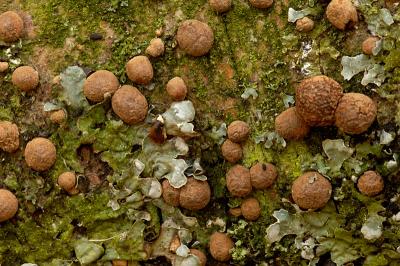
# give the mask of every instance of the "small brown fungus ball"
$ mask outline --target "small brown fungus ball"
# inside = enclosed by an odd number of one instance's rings
[[[223,155],[224,159],[231,163],[235,163],[242,159],[243,155],[243,153],[241,145],[237,143],[232,142],[232,141],[228,139],[226,140],[225,140],[221,147],[222,157]]]
[[[297,20],[296,23],[296,30],[300,32],[310,32],[314,27],[314,21],[311,19],[307,17],[303,17],[303,18]]]
[[[112,98],[112,108],[115,113],[126,123],[131,125],[136,124],[144,120],[146,117],[148,109],[148,104],[146,99],[140,91],[136,88],[129,85],[125,85],[118,89],[115,93]]]
[[[324,126],[333,125],[335,120],[334,113],[340,99],[343,95],[342,88],[336,81],[326,76],[320,75],[309,78],[303,80],[296,89],[296,111],[304,120],[309,126]]]
[[[207,24],[194,19],[190,19],[185,21],[179,26],[176,37],[178,43],[180,48],[190,55],[195,56],[202,56],[208,53],[212,47],[214,40],[214,35],[212,30]]]
[[[244,197],[248,195],[252,190],[251,180],[250,177],[250,172],[248,169],[241,165],[235,165],[227,172],[226,179],[227,188],[231,195],[237,197]]]
[[[33,68],[29,66],[21,66],[14,70],[13,74],[12,75],[12,84],[21,90],[26,92],[30,91],[34,89],[38,86],[39,82],[39,75],[37,71]]]
[[[19,131],[17,125],[7,121],[0,121],[0,149],[6,152],[10,153],[14,152],[18,149],[19,145]]]
[[[259,201],[255,198],[248,198],[243,201],[240,208],[241,208],[241,212],[243,216],[246,220],[253,221],[257,220],[259,217],[261,213],[261,209]]]
[[[103,101],[106,94],[113,94],[118,89],[120,85],[118,80],[116,76],[112,72],[105,70],[98,70],[92,74],[85,80],[83,88],[84,95],[91,101],[96,103]]]
[[[64,110],[60,109],[61,110],[57,110],[51,113],[50,118],[51,121],[56,124],[60,124],[65,121],[66,117],[66,112]]]
[[[162,55],[164,53],[165,49],[162,39],[158,38],[155,38],[151,40],[149,46],[147,47],[145,53],[153,57],[158,57]]]
[[[126,65],[126,72],[129,79],[135,83],[143,85],[146,85],[150,83],[153,77],[153,68],[151,63],[147,56],[135,56],[131,60],[130,59]]]
[[[278,176],[278,172],[276,168],[273,164],[267,163],[262,163],[258,162],[250,168],[250,174],[251,182],[252,186],[256,189],[266,189],[272,186],[276,180]]]
[[[271,6],[272,6],[273,2],[273,0],[249,0],[250,4],[254,7],[262,9],[267,8]]]
[[[370,36],[363,41],[362,46],[362,50],[364,54],[369,55],[373,55],[374,49],[376,48],[377,44],[377,42],[381,39],[378,37],[374,36]]]
[[[228,126],[227,131],[227,135],[230,140],[236,143],[244,142],[248,138],[250,131],[249,125],[245,122],[237,120],[235,121],[234,121]]]
[[[195,256],[199,259],[200,266],[205,266],[207,262],[207,258],[205,254],[201,251],[197,249],[190,249],[190,253]]]
[[[326,9],[326,14],[327,18],[332,25],[341,30],[345,30],[347,28],[351,28],[358,22],[358,18],[357,11],[351,0],[332,0],[328,5]]]
[[[179,189],[172,187],[167,179],[165,179],[162,183],[162,196],[165,202],[170,205],[175,207],[179,206],[180,194],[180,189]]]
[[[179,77],[175,77],[168,81],[168,82],[166,86],[166,90],[169,96],[175,101],[181,101],[185,99],[187,92],[187,87],[183,79]]]
[[[233,208],[229,209],[229,212],[232,216],[237,217],[241,216],[242,214],[241,208],[239,207],[235,207],[237,208]]]
[[[303,209],[318,209],[324,207],[329,200],[331,195],[332,189],[331,183],[324,177],[317,172],[307,172],[302,175],[295,180],[292,185],[292,195],[293,199],[298,206]]]
[[[207,206],[210,200],[211,196],[211,190],[209,185],[207,181],[203,181],[197,180],[193,178],[188,178],[186,185],[180,189],[180,196],[179,198],[180,206],[184,208],[189,210],[196,211],[202,209]]]
[[[300,140],[304,138],[309,134],[310,128],[301,116],[296,113],[296,107],[291,107],[280,114],[276,117],[275,122],[275,131],[282,137],[287,140]]]
[[[377,113],[377,109],[376,105],[371,98],[363,94],[357,93],[346,93],[340,100],[336,110],[335,115],[336,120],[335,122],[336,126],[344,132],[348,134],[360,134],[368,130],[368,129],[374,121],[376,117]]]
[[[232,0],[209,0],[209,4],[212,9],[216,12],[218,13],[222,13],[226,12],[230,10],[232,5]]]
[[[9,67],[9,63],[7,62],[0,62],[0,73],[3,73],[7,71]]]
[[[218,232],[214,232],[211,236],[209,246],[210,244],[210,251],[211,255],[215,260],[223,262],[228,261],[231,259],[231,255],[230,250],[234,247],[234,243],[230,237],[227,234]]]
[[[50,169],[56,161],[56,148],[53,143],[49,140],[41,137],[37,137],[28,142],[25,148],[24,154],[27,165],[31,168],[37,171],[44,171]]]
[[[126,260],[113,260],[112,262],[112,266],[128,266],[128,261]]]
[[[59,186],[71,195],[76,194],[79,192],[76,187],[77,180],[76,176],[74,172],[63,172],[58,178],[57,182]]]
[[[380,174],[374,171],[367,171],[358,179],[357,184],[357,186],[360,192],[365,195],[370,197],[375,196],[379,194],[383,191],[384,187],[384,181]]]
[[[10,219],[15,216],[18,210],[18,201],[14,194],[8,190],[6,189],[0,189],[0,222],[3,222]]]
[[[15,12],[13,11],[8,11],[1,14],[0,15],[0,40],[10,43],[10,42],[14,42],[21,38],[24,32],[24,23],[20,16]]]

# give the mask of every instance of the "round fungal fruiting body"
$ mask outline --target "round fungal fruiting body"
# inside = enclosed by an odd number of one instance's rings
[[[3,73],[7,71],[9,67],[9,63],[7,62],[1,62],[0,60],[0,73]]]
[[[326,14],[327,18],[332,25],[341,30],[345,30],[346,28],[350,28],[354,26],[358,22],[358,18],[357,11],[351,0],[332,0],[327,7]]]
[[[223,262],[228,261],[231,259],[231,255],[230,251],[234,246],[234,244],[232,240],[229,236],[224,233],[216,232],[215,232],[211,235],[210,240],[210,251],[211,255],[215,260]]]
[[[12,75],[12,84],[21,90],[26,92],[30,91],[34,89],[38,86],[39,82],[39,75],[37,71],[33,68],[29,66],[21,66],[14,70],[13,74]]]
[[[363,41],[362,46],[362,50],[364,54],[368,55],[372,55],[375,48],[376,48],[377,44],[377,43],[380,39],[380,38],[375,36],[371,36],[369,37]]]
[[[292,185],[292,195],[293,199],[298,206],[303,209],[318,209],[324,207],[329,200],[331,195],[332,189],[331,183],[324,177],[317,172],[306,172],[295,180]]]
[[[65,121],[66,117],[66,112],[64,110],[60,109],[61,110],[57,110],[51,113],[50,118],[50,119],[53,123],[60,124]]]
[[[179,26],[176,37],[178,43],[180,48],[190,55],[195,56],[202,56],[208,53],[212,47],[214,40],[214,35],[212,29],[205,23],[201,22],[197,20],[192,19],[185,21]]]
[[[272,6],[273,2],[273,0],[249,0],[250,4],[254,7],[262,9],[267,8],[271,6]]]
[[[56,160],[56,148],[53,143],[49,140],[41,137],[37,137],[28,142],[25,148],[24,154],[27,165],[31,168],[37,171],[46,171],[52,167]]]
[[[76,194],[79,192],[76,187],[77,180],[74,172],[63,172],[58,178],[57,182],[59,186],[71,195]]]
[[[112,262],[112,266],[128,266],[128,261],[126,260],[113,260]]]
[[[17,125],[7,121],[0,121],[0,149],[6,152],[10,153],[14,152],[18,149],[19,145],[19,131]]]
[[[235,163],[242,159],[243,153],[242,148],[239,143],[234,143],[228,139],[222,144],[221,149],[221,151],[224,158],[226,160],[231,163]]]
[[[377,113],[377,108],[375,104],[371,98],[363,94],[357,93],[346,93],[340,100],[335,113],[335,122],[336,126],[344,132],[348,134],[360,134],[368,130],[368,129],[374,121],[376,117]]]
[[[260,163],[260,162],[253,165],[250,169],[250,174],[251,182],[252,186],[256,189],[266,189],[272,186],[276,180],[278,176],[278,172],[275,166],[269,163]]]
[[[343,95],[342,88],[336,81],[326,76],[321,75],[308,78],[303,80],[296,89],[296,111],[309,126],[326,126],[333,125],[335,120],[335,111],[340,99]]]
[[[246,141],[249,135],[250,131],[250,129],[247,123],[242,121],[241,121],[238,120],[234,121],[229,125],[227,129],[227,133],[228,139],[236,143],[238,143]]]
[[[0,189],[0,222],[3,222],[10,219],[15,216],[18,210],[18,201],[14,194],[8,190],[4,189]]]
[[[158,38],[155,38],[151,40],[149,46],[147,47],[145,53],[153,57],[157,57],[161,56],[164,52],[165,48],[162,39]]]
[[[180,195],[179,200],[180,206],[184,208],[189,210],[196,211],[202,209],[207,206],[210,200],[211,196],[211,190],[209,185],[207,181],[200,181],[193,178],[188,178],[186,185],[180,189]]]
[[[23,21],[19,15],[15,12],[11,11],[8,11],[1,14],[0,15],[0,40],[2,40],[9,43],[14,42],[21,38],[24,32],[24,25]]]
[[[310,128],[301,116],[296,113],[296,107],[291,107],[280,114],[276,117],[275,122],[275,131],[282,137],[287,140],[300,140],[304,138],[309,134]]]
[[[118,89],[120,85],[118,80],[116,76],[112,72],[105,70],[98,70],[92,74],[85,80],[83,88],[84,95],[91,101],[96,103],[104,100],[104,95],[109,94],[113,94]]]
[[[150,83],[152,79],[154,74],[152,65],[149,59],[145,56],[136,56],[131,59],[131,61],[130,59],[126,65],[126,72],[129,79],[135,83],[143,85],[146,85]]]
[[[307,17],[303,17],[303,18],[297,20],[296,23],[296,30],[300,32],[310,32],[314,27],[314,21],[311,19]]]
[[[226,178],[226,182],[227,188],[231,195],[237,197],[244,197],[248,195],[252,190],[252,188],[250,176],[250,171],[246,168],[244,166],[238,165],[234,165],[227,173]]]
[[[257,220],[259,217],[261,213],[261,209],[259,201],[255,198],[248,198],[243,201],[241,205],[241,212],[243,216],[246,220],[253,221]]]
[[[190,249],[190,253],[195,256],[199,259],[199,262],[200,266],[205,266],[207,262],[207,258],[205,254],[201,251],[197,249]]]
[[[384,187],[384,183],[383,179],[380,175],[380,174],[374,171],[367,171],[358,179],[357,184],[357,186],[361,193],[367,196],[371,197],[375,196],[379,194],[383,191]]]
[[[175,77],[170,80],[169,81],[166,86],[166,90],[170,97],[175,101],[181,101],[185,99],[187,92],[187,87],[183,79],[179,77]]]
[[[180,196],[180,189],[179,189],[172,187],[167,179],[165,179],[162,183],[162,187],[163,193],[162,191],[162,196],[165,202],[170,205],[175,207],[179,206]]]
[[[148,104],[146,99],[140,91],[136,88],[129,85],[125,85],[118,89],[115,93],[112,98],[112,108],[115,113],[126,123],[131,125],[136,124],[144,120],[146,117],[148,109]]]
[[[226,12],[230,10],[232,5],[232,0],[209,0],[209,4],[212,9],[216,12],[218,13],[222,13]]]
[[[242,215],[242,212],[240,207],[235,207],[237,208],[231,208],[229,211],[230,214],[235,217],[238,217]]]

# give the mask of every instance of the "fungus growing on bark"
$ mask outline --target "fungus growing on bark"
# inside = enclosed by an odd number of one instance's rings
[[[178,43],[180,48],[190,55],[195,56],[202,56],[208,53],[212,47],[214,40],[214,35],[212,30],[207,24],[194,19],[190,19],[183,22],[178,29],[176,37]]]

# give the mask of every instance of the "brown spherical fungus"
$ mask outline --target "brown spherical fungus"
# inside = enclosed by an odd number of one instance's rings
[[[379,194],[383,191],[384,187],[384,181],[380,174],[374,171],[367,171],[358,179],[357,186],[360,192],[365,195],[371,197],[375,196]]]
[[[345,30],[347,28],[351,28],[358,22],[358,18],[357,11],[351,0],[332,0],[328,5],[326,9],[326,15],[328,20],[332,25],[341,30]]]
[[[242,159],[243,153],[241,145],[237,143],[232,142],[232,141],[228,139],[222,144],[221,149],[222,155],[224,158],[226,160],[231,163],[235,163]]]
[[[363,94],[357,93],[346,93],[340,100],[335,113],[335,122],[336,126],[344,132],[348,134],[360,134],[368,130],[368,129],[374,121],[376,117],[377,113],[377,109],[376,105],[371,98]]]
[[[207,262],[207,258],[205,254],[201,251],[197,249],[190,249],[190,253],[198,258],[199,262],[200,265],[198,266],[205,266]]]
[[[168,81],[168,82],[166,86],[166,90],[170,97],[175,101],[181,101],[185,99],[187,92],[187,87],[183,79],[179,77],[175,77]]]
[[[0,15],[0,40],[2,40],[5,42],[9,43],[14,42],[21,38],[24,32],[24,23],[20,16],[15,12],[13,11],[8,11],[1,14]]]
[[[21,66],[14,70],[13,74],[12,75],[12,84],[21,90],[26,92],[30,91],[34,89],[38,86],[39,82],[39,75],[37,71],[33,68],[29,66]]]
[[[112,260],[112,266],[128,266],[128,261],[126,260]]]
[[[232,0],[209,0],[209,4],[212,9],[216,12],[218,13],[222,13],[226,12],[230,10],[232,5]]]
[[[228,139],[236,143],[244,142],[248,138],[250,131],[249,125],[245,122],[239,120],[235,120],[237,121],[234,121],[229,125],[227,129],[227,133]]]
[[[158,57],[162,55],[164,53],[165,49],[162,39],[158,38],[155,38],[151,40],[149,46],[147,47],[145,53],[153,57]]]
[[[214,40],[214,35],[212,30],[207,24],[194,19],[190,19],[185,21],[179,26],[176,37],[178,43],[180,48],[188,54],[194,56],[202,56],[208,53],[212,47]]]
[[[303,18],[297,20],[296,23],[296,30],[300,32],[310,32],[314,27],[314,21],[311,19],[307,17],[303,17]]]
[[[303,80],[296,89],[296,111],[309,126],[326,126],[333,125],[335,120],[334,113],[340,99],[343,95],[342,88],[336,81],[326,76],[321,75],[308,78]]]
[[[74,172],[65,172],[60,175],[59,176],[57,182],[59,186],[71,195],[76,194],[79,192],[77,188],[76,187],[77,181],[76,176]]]
[[[266,189],[272,186],[276,180],[278,176],[278,172],[275,166],[269,163],[262,163],[258,162],[250,168],[250,174],[251,182],[252,186],[256,189]]]
[[[18,149],[19,145],[19,131],[17,125],[7,121],[0,121],[0,149],[6,152],[10,153],[14,152]]]
[[[129,85],[125,85],[118,89],[115,93],[112,98],[112,108],[115,113],[126,123],[130,125],[139,123],[145,119],[147,114],[148,108],[148,104],[146,99],[140,91],[136,88]]]
[[[60,109],[61,110],[57,110],[51,113],[50,118],[51,121],[56,124],[60,124],[65,121],[66,117],[66,112],[64,110]]]
[[[272,6],[273,2],[273,0],[249,0],[250,4],[254,7],[262,9],[268,8],[268,7]]]
[[[189,210],[196,211],[202,209],[207,206],[210,200],[211,196],[211,190],[209,185],[207,181],[203,181],[197,180],[193,178],[188,178],[186,185],[180,189],[180,196],[179,198],[180,206],[184,208]]]
[[[152,79],[154,74],[152,65],[148,57],[144,56],[136,56],[131,59],[131,61],[130,59],[126,65],[126,72],[129,79],[135,83],[143,85],[146,85],[150,83]]]
[[[305,209],[318,209],[324,207],[329,200],[331,195],[332,189],[331,183],[324,177],[317,172],[307,172],[302,175],[295,180],[292,185],[292,197],[295,202],[300,208]]]
[[[214,232],[211,236],[209,246],[210,244],[210,252],[212,257],[216,260],[222,262],[229,261],[231,258],[230,250],[234,247],[234,243],[230,237],[227,234],[218,232]]]
[[[18,210],[18,201],[14,194],[8,190],[6,189],[0,189],[0,222],[3,222],[10,219],[15,216]]]
[[[304,138],[309,134],[310,128],[301,116],[296,113],[296,107],[291,107],[280,114],[276,117],[275,122],[275,131],[282,137],[287,140],[300,140]]]
[[[377,45],[377,42],[381,39],[378,37],[374,36],[370,36],[363,41],[362,46],[362,50],[364,54],[368,55],[372,55]]]
[[[232,196],[240,197],[244,197],[248,195],[252,190],[252,188],[250,176],[250,172],[248,169],[241,165],[235,165],[227,172],[226,179],[226,183],[228,191],[230,192]]]
[[[85,80],[83,88],[84,95],[91,101],[96,103],[103,101],[106,94],[113,94],[118,89],[120,85],[118,80],[116,76],[112,72],[105,70],[98,70],[92,74]]]
[[[243,216],[246,220],[253,221],[257,220],[261,214],[261,209],[259,201],[255,198],[248,198],[243,201],[241,205],[241,212]]]
[[[56,160],[56,148],[53,143],[49,140],[41,137],[37,137],[28,142],[25,148],[24,154],[27,165],[31,168],[37,171],[46,171],[52,167]]]
[[[162,196],[165,202],[170,205],[173,206],[178,207],[180,203],[179,204],[180,198],[180,189],[179,189],[172,187],[167,179],[164,179],[162,183]]]

